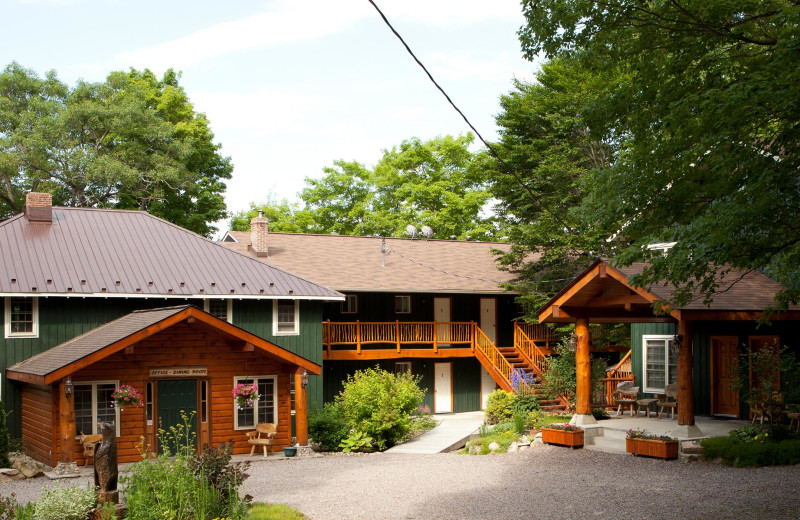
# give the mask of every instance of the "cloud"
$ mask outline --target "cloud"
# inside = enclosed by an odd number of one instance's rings
[[[181,69],[206,60],[249,49],[278,47],[283,45],[320,38],[346,30],[359,20],[378,16],[372,6],[362,0],[308,0],[301,2],[294,0],[277,0],[265,11],[238,20],[220,23],[181,37],[144,48],[118,54],[115,61],[161,72],[171,66]],[[469,24],[494,19],[519,19],[521,15],[517,0],[506,0],[491,2],[480,0],[387,0],[377,3],[390,20],[414,22],[437,26]]]

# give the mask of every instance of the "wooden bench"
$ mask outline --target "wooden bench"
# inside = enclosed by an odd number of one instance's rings
[[[252,445],[250,455],[252,456],[257,446],[261,446],[263,449],[264,457],[268,457],[268,447],[270,448],[270,452],[274,441],[274,438],[277,432],[277,426],[273,423],[257,423],[255,431],[246,432],[248,439],[248,443]]]
[[[93,434],[89,435],[81,434],[80,437],[80,442],[83,447],[85,459],[85,466],[88,466],[89,459],[94,457],[96,443],[100,442],[102,439],[102,434]]]

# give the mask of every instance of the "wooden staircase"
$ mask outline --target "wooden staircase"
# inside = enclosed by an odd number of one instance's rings
[[[546,356],[521,328],[515,326],[515,346],[509,347],[497,347],[485,334],[480,328],[475,326],[475,334],[476,356],[481,363],[502,389],[509,392],[515,391],[512,382],[514,372],[518,370],[526,375],[525,379],[530,381],[530,375],[533,375],[533,385],[525,384],[526,390],[537,395],[541,410],[550,413],[560,413],[569,409],[569,403],[565,398],[551,399],[544,398],[541,381],[546,371]]]

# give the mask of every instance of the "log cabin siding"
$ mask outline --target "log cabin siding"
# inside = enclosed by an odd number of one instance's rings
[[[160,298],[71,298],[49,297],[39,299],[39,336],[35,338],[6,338],[0,333],[0,367],[3,371],[14,364],[69,340],[134,310],[154,308],[170,305],[176,300]],[[233,324],[321,365],[322,361],[322,301],[300,301],[300,336],[272,336],[272,300],[233,300]],[[2,394],[7,410],[21,410],[21,385],[2,377]],[[309,376],[308,403],[322,403],[322,385],[319,376]],[[9,438],[20,438],[22,434],[20,414],[10,414],[8,420]],[[0,297],[0,328],[4,327],[4,300]],[[191,304],[203,309],[203,300],[187,300]]]
[[[38,460],[50,464],[57,438],[54,425],[58,423],[54,403],[55,398],[51,388],[42,386],[25,384],[22,389],[21,396],[21,421],[22,431],[25,439],[23,443],[23,451]]]
[[[234,453],[249,453],[251,447],[246,440],[246,429],[234,430],[234,404],[232,393],[234,377],[277,375],[276,391],[278,395],[276,447],[287,446],[291,444],[289,377],[289,367],[265,356],[257,350],[253,352],[242,352],[239,344],[212,330],[198,330],[182,323],[154,335],[134,345],[133,352],[127,353],[123,350],[73,374],[73,384],[113,380],[133,386],[144,395],[147,380],[156,384],[163,379],[149,379],[149,369],[156,367],[187,366],[203,366],[208,368],[208,378],[202,378],[210,382],[210,400],[211,443],[215,445],[234,440]],[[120,412],[120,435],[117,439],[119,463],[134,462],[142,459],[139,445],[141,437],[146,435],[145,407],[133,407]],[[53,458],[43,459],[41,450],[27,454],[51,465],[58,460],[57,434],[51,442]],[[81,465],[85,463],[82,451],[76,436],[74,459]]]

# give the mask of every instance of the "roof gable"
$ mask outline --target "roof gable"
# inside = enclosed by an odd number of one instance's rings
[[[252,257],[237,252],[166,221],[141,211],[53,207],[51,223],[30,222],[22,214],[0,223],[0,295],[19,294],[144,297],[253,298],[340,299],[342,295],[328,288],[275,266],[267,266]]]

